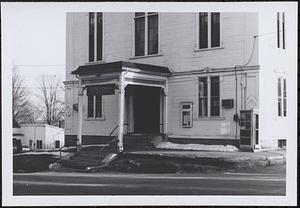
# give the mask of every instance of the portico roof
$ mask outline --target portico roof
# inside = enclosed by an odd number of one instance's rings
[[[146,72],[164,74],[170,74],[170,70],[166,67],[153,65],[130,62],[122,61],[118,61],[116,62],[103,63],[84,65],[80,66],[75,70],[71,72],[71,74],[82,75],[95,74],[99,73],[100,74],[115,72],[121,72],[127,70],[124,68],[127,68],[139,70]]]

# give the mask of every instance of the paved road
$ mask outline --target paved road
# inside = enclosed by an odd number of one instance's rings
[[[14,174],[14,183],[13,187],[14,195],[285,195],[286,189],[285,173],[269,173],[225,173],[203,174],[125,174],[97,174],[75,173],[44,172],[27,174],[23,173]]]

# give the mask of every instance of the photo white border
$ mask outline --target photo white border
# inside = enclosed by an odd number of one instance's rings
[[[13,53],[8,41],[9,37],[5,33],[7,27],[14,27],[9,22],[9,14],[23,10],[34,10],[60,12],[89,12],[93,11],[114,12],[153,11],[164,12],[190,12],[209,11],[236,12],[258,12],[283,10],[287,13],[295,16],[295,22],[289,23],[294,25],[297,33],[297,2],[249,2],[203,3],[165,2],[139,3],[135,2],[95,3],[69,2],[60,3],[36,2],[30,3],[20,2],[8,3],[1,3],[2,37],[2,81],[2,116],[2,206],[38,206],[45,205],[49,206],[72,205],[81,206],[90,205],[271,205],[277,206],[280,205],[296,205],[297,201],[297,139],[293,140],[289,141],[287,155],[287,177],[286,196],[186,196],[88,196],[13,196],[12,151],[12,143],[11,139],[12,131],[11,118],[12,112],[11,107],[11,69],[12,64],[9,59]],[[296,66],[297,66],[297,39],[296,37],[294,50]],[[296,123],[296,119],[292,125],[295,131],[290,133],[297,138]],[[291,102],[298,100],[296,96]]]

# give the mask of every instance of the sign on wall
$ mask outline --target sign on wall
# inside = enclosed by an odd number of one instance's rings
[[[103,85],[89,86],[87,88],[87,93],[88,97],[90,95],[114,95],[116,86],[114,85],[116,84],[105,84],[107,85]]]

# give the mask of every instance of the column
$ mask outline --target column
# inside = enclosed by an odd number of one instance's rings
[[[82,106],[83,102],[83,93],[84,89],[85,88],[81,87],[81,80],[79,77],[79,86],[78,99],[79,97],[78,106],[78,131],[77,146],[80,146],[82,143],[82,110],[83,104]]]
[[[119,79],[119,124],[118,143],[118,151],[121,152],[123,151],[123,142],[124,124],[124,113],[125,95],[125,88],[124,77],[124,73],[122,72]]]
[[[166,83],[166,87],[162,90],[164,90],[164,133],[167,139],[168,129],[168,88]]]

